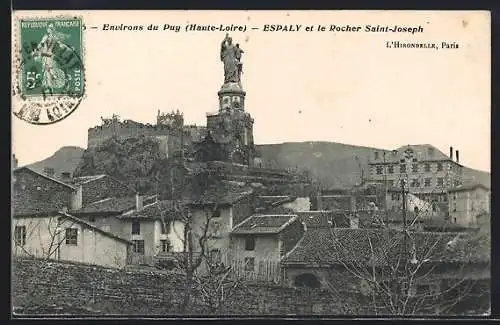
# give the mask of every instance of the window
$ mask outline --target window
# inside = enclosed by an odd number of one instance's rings
[[[161,234],[165,234],[169,233],[170,229],[170,223],[169,221],[165,221],[161,220],[160,222]]]
[[[474,203],[472,200],[471,205],[471,211],[474,211],[475,209]]]
[[[245,271],[249,272],[253,272],[255,269],[255,258],[251,257],[246,257],[244,261],[245,263]]]
[[[379,158],[379,153],[380,152],[376,151],[374,153],[375,160],[378,160]]]
[[[420,185],[420,183],[418,179],[413,179],[411,185],[413,187],[419,187]]]
[[[415,206],[414,209],[414,213],[417,214],[419,213],[419,208]]]
[[[459,180],[455,180],[454,185],[456,186],[460,186],[461,185],[461,181]]]
[[[213,217],[216,218],[220,217],[221,216],[221,212],[220,209],[216,209],[213,213]]]
[[[418,164],[413,164],[412,167],[412,172],[417,173],[419,171],[418,166]]]
[[[437,185],[439,186],[443,186],[444,184],[444,180],[441,176],[440,178],[437,178]]]
[[[170,252],[171,246],[170,247],[170,242],[167,240],[162,240],[160,241],[161,245],[161,252]]]
[[[74,228],[67,228],[66,231],[65,240],[66,238],[66,244],[69,245],[77,245],[78,239],[78,229]]]
[[[425,172],[429,172],[431,171],[431,167],[429,163],[425,163],[424,166],[424,170]]]
[[[393,174],[394,172],[394,166],[393,165],[389,165],[388,168],[388,172],[389,174]]]
[[[406,171],[406,165],[405,164],[401,164],[400,167],[400,173],[405,173]]]
[[[425,179],[424,180],[424,186],[426,187],[430,187],[431,185],[431,178],[427,178]]]
[[[417,162],[418,161],[417,158],[413,158],[412,160],[413,162]]]
[[[136,220],[133,220],[132,223],[132,232],[130,232],[134,235],[139,235],[140,233],[140,221]]]
[[[456,212],[457,210],[456,203],[453,203],[453,212]]]
[[[442,163],[438,163],[437,166],[437,171],[443,171],[443,164]]]
[[[248,251],[253,251],[255,248],[255,238],[253,237],[247,237],[245,240],[245,250]]]
[[[435,202],[433,202],[432,205],[432,211],[435,212],[437,211],[437,207]]]
[[[62,178],[71,178],[71,173],[67,172],[62,172],[61,175]]]
[[[457,218],[455,216],[454,220],[454,223],[457,223]]]
[[[377,166],[376,169],[376,174],[379,175],[383,173],[383,167],[381,166]]]
[[[95,222],[96,220],[95,216],[90,216],[89,218],[89,222]]]
[[[397,193],[392,193],[391,197],[392,195],[392,200],[394,201],[398,201],[399,199],[399,194]]]
[[[26,243],[26,227],[24,226],[16,226],[14,235],[15,243],[18,246],[24,246]]]
[[[134,240],[132,241],[134,246],[134,253],[136,253],[144,255],[145,250],[144,249],[144,240]]]

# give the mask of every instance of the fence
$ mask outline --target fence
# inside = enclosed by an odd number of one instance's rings
[[[231,267],[230,271],[230,275],[235,278],[247,281],[258,282],[262,282],[278,284],[282,283],[283,275],[281,270],[279,261],[271,260],[260,260],[256,263],[249,260],[239,259],[234,259],[229,264]]]

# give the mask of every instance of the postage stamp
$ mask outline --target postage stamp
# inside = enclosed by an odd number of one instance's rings
[[[56,17],[58,18],[20,19],[18,23],[17,44],[17,62],[14,94],[17,100],[14,104],[14,115],[30,124],[52,124],[62,120],[75,111],[85,94],[85,86],[82,36],[83,26],[82,19],[77,17]]]

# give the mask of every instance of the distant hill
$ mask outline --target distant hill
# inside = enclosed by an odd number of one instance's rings
[[[56,151],[53,155],[43,160],[33,163],[28,166],[39,172],[43,172],[45,167],[53,168],[56,174],[54,175],[59,176],[61,172],[73,172],[79,164],[85,149],[79,147],[73,146],[65,146]]]
[[[311,174],[315,176],[324,187],[342,188],[351,187],[360,181],[363,173],[367,178],[369,175],[368,162],[374,151],[389,152],[388,150],[329,142],[288,142],[290,143],[259,145],[257,147],[261,153],[263,162],[266,166],[274,167],[307,169]],[[486,172],[464,167],[463,172],[464,179],[473,179],[489,187],[491,186],[491,174]]]
[[[385,151],[380,149],[330,142],[288,142],[290,143],[257,145],[257,148],[261,154],[265,166],[277,168],[297,168],[307,170],[321,182],[323,186],[344,188],[353,186],[360,181],[362,170],[368,177],[368,159],[374,150]],[[64,171],[74,171],[81,162],[84,149],[72,146],[70,147],[63,147],[48,158],[30,165],[36,170],[43,171],[44,167],[52,167],[58,175]],[[490,187],[491,179],[490,173],[476,170],[465,167],[463,172],[465,178],[474,179]]]

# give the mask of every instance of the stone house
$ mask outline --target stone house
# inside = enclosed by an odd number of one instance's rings
[[[124,213],[116,217],[120,222],[121,228],[117,230],[121,232],[122,236],[131,240],[134,244],[134,251],[132,255],[132,264],[153,264],[155,259],[170,258],[172,254],[184,251],[184,223],[181,216],[175,209],[172,201],[167,200],[157,201],[145,205],[140,201],[144,199],[138,195],[135,209]]]
[[[230,262],[235,272],[248,279],[279,282],[281,275],[279,265],[280,261],[283,256],[294,248],[304,235],[305,231],[304,225],[299,219],[297,215],[253,215],[235,226],[231,232],[230,251]]]
[[[463,226],[477,226],[478,222],[477,217],[482,215],[491,213],[491,192],[489,188],[479,183],[469,183],[449,189],[448,192],[449,200],[449,207],[450,221]]]
[[[136,195],[124,197],[111,197],[90,203],[80,209],[71,211],[72,214],[102,230],[109,232],[126,239],[132,241],[133,245],[131,255],[136,257],[129,262],[138,263],[145,263],[143,257],[137,257],[145,255],[145,245],[142,237],[147,233],[148,226],[142,226],[142,234],[137,239],[136,232],[141,233],[141,226],[131,221],[131,219],[120,219],[123,214],[129,214],[135,211],[139,211],[145,206],[151,205],[157,201],[157,196],[144,196],[137,194]],[[153,251],[151,248],[146,256],[151,256],[150,260],[152,261],[152,255]],[[149,233],[153,234],[154,230]]]
[[[73,186],[38,172],[28,167],[20,167],[13,171],[12,205],[13,215],[18,216],[28,216],[52,212],[56,212],[64,208],[70,210],[82,208],[82,186]]]
[[[13,241],[12,250],[13,256],[27,256],[66,261],[72,261],[117,268],[123,268],[130,260],[131,242],[95,226],[63,211],[41,215],[42,214],[27,216],[14,216],[12,224],[12,235]]]

